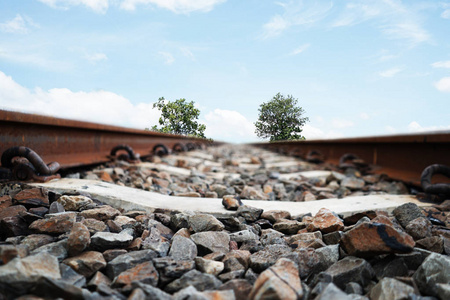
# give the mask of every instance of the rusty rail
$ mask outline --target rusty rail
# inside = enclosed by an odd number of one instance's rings
[[[355,154],[367,163],[372,165],[374,173],[382,174],[383,173],[394,179],[399,180],[415,185],[419,186],[422,171],[427,167],[434,164],[441,164],[450,166],[450,131],[446,132],[440,132],[423,134],[401,135],[323,140],[288,141],[265,143],[254,143],[250,145],[288,154],[304,158],[312,151],[318,152],[324,157],[325,161],[338,165],[341,157],[346,154],[350,153]],[[438,175],[433,178],[433,182],[450,182],[449,179],[443,176]]]
[[[151,155],[154,147],[160,143],[170,149],[177,145],[193,144],[199,147],[209,145],[209,141],[204,139],[126,128],[93,123],[70,120],[33,114],[29,114],[0,110],[0,154],[11,147],[22,146],[30,148],[40,155],[45,162],[58,162],[62,168],[68,168],[107,162],[112,149],[119,145],[128,145],[143,157]]]

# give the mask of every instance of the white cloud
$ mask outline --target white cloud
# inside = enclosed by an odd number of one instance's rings
[[[446,126],[431,126],[425,127],[421,126],[418,122],[414,121],[408,125],[408,131],[411,132],[426,132],[435,131],[450,130],[450,125]]]
[[[134,11],[138,5],[154,5],[158,7],[166,9],[178,14],[187,14],[195,11],[206,12],[210,11],[217,5],[226,1],[227,0],[163,0],[124,0],[120,5],[121,8],[130,11]]]
[[[2,23],[0,23],[0,30],[4,32],[12,33],[27,34],[29,30],[29,26],[38,27],[39,27],[39,25],[35,23],[34,23],[32,19],[26,16],[23,17],[19,14],[17,14],[15,18],[9,21]]]
[[[309,124],[305,124],[301,133],[307,140],[312,139],[330,139],[339,138],[344,136],[343,133],[335,130],[331,130],[325,131],[319,128],[312,126]]]
[[[300,46],[292,52],[291,51],[291,55],[295,55],[299,54],[303,52],[310,47],[310,44],[308,43]]]
[[[450,68],[450,61],[438,61],[440,62],[436,62],[430,65],[432,65],[432,67],[437,68]]]
[[[180,49],[183,55],[188,58],[192,60],[193,61],[195,61],[195,57],[194,55],[190,49],[186,47],[181,47]]]
[[[334,129],[335,128],[345,128],[354,126],[354,123],[351,121],[346,119],[342,119],[334,118],[331,123]]]
[[[226,141],[234,143],[257,141],[257,137],[255,133],[255,128],[254,124],[241,114],[236,111],[217,109],[215,109],[207,113],[205,117],[205,122],[206,128],[205,135],[219,141]]]
[[[87,54],[84,56],[89,62],[94,63],[101,61],[106,60],[108,59],[106,55],[107,54],[101,53],[94,53],[92,54]]]
[[[420,43],[425,42],[430,40],[430,36],[427,31],[418,24],[410,20],[406,20],[406,21],[390,25],[384,27],[382,31],[386,34],[393,39],[401,39],[409,41],[411,44],[413,46]]]
[[[447,9],[443,11],[441,15],[442,18],[446,19],[450,19],[450,9]]]
[[[368,114],[364,112],[360,113],[360,118],[364,120],[366,120],[370,119],[370,118],[369,114]]]
[[[82,91],[74,92],[66,88],[56,88],[45,91],[39,88],[32,90],[22,86],[16,82],[9,76],[0,71],[0,108],[12,110],[16,111],[29,112],[48,115],[50,111],[53,116],[114,125],[138,128],[143,129],[158,123],[159,111],[153,108],[151,103],[143,103],[133,104],[127,98],[109,91],[98,91],[86,92]]]
[[[439,80],[439,81],[435,83],[435,86],[439,91],[444,92],[450,92],[450,77],[445,77]]]
[[[382,77],[389,78],[394,76],[398,73],[402,71],[402,70],[403,69],[395,67],[397,68],[393,68],[383,71],[382,71],[377,74]]]
[[[53,8],[61,9],[66,10],[70,8],[72,6],[76,6],[83,5],[92,10],[98,13],[106,13],[107,10],[109,6],[109,0],[38,0],[41,2]]]
[[[165,64],[170,65],[175,61],[175,59],[172,54],[167,52],[161,52],[163,51],[157,53],[164,59]]]

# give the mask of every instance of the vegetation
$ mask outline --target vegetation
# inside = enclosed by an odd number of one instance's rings
[[[172,101],[166,101],[162,96],[157,102],[153,104],[153,108],[158,108],[161,112],[161,116],[159,119],[159,124],[163,127],[159,128],[155,124],[150,130],[166,133],[194,136],[196,137],[205,138],[204,132],[206,128],[205,124],[200,124],[196,121],[200,114],[200,110],[194,107],[194,102],[192,101],[188,102],[183,98]]]
[[[301,107],[297,107],[298,99],[293,98],[291,94],[286,97],[278,92],[269,102],[260,104],[258,121],[255,124],[256,128],[255,132],[259,138],[270,138],[270,141],[289,140],[305,139],[301,134],[303,125],[310,120],[306,117],[302,117],[305,111]]]

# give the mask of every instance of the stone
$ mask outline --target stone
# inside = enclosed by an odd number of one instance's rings
[[[114,222],[122,229],[128,228],[131,227],[137,223],[137,221],[131,217],[119,215],[115,217]]]
[[[229,245],[230,239],[229,235],[225,232],[221,231],[207,231],[203,232],[196,233],[191,235],[191,238],[197,246],[199,253],[219,252],[223,252],[225,253],[229,251]]]
[[[265,229],[261,231],[261,235],[260,240],[262,245],[266,246],[267,245],[278,244],[283,245],[287,244],[284,238],[284,234],[278,231],[271,229]]]
[[[236,300],[244,300],[248,299],[248,297],[252,289],[252,284],[250,284],[247,280],[243,279],[234,279],[228,281],[220,286],[218,290],[233,290],[234,294]]]
[[[414,293],[414,288],[404,283],[393,278],[383,278],[371,289],[370,294],[370,299],[376,300],[393,299],[409,299],[409,295]]]
[[[190,197],[197,198],[201,197],[201,194],[197,192],[183,192],[181,193],[177,193],[176,196],[183,197]]]
[[[185,213],[178,213],[171,216],[171,223],[173,226],[173,228],[171,229],[178,230],[184,228],[188,228],[189,226],[189,215]]]
[[[203,273],[212,274],[210,275],[218,276],[224,269],[224,263],[220,261],[215,261],[210,259],[206,259],[201,257],[196,257],[195,260],[196,265],[197,269],[201,271]]]
[[[436,283],[437,293],[439,298],[442,299],[450,299],[450,284],[446,284],[438,283],[437,285]]]
[[[369,217],[367,218],[372,219],[376,217],[377,216],[377,212],[373,210],[367,210],[367,211],[355,213],[348,216],[344,218],[344,224],[348,226],[349,225],[353,225],[357,223],[360,219],[364,217]]]
[[[222,260],[223,263],[224,261],[224,271],[227,272],[244,269],[244,271],[248,269],[250,256],[251,255],[249,251],[245,250],[230,250],[232,251],[228,252]]]
[[[262,191],[260,191],[250,186],[245,186],[242,191],[240,195],[240,197],[244,199],[255,200],[268,200],[269,198],[269,196]]]
[[[29,251],[32,251],[40,247],[48,244],[53,242],[55,238],[49,235],[45,234],[32,234],[27,236],[21,241],[21,245],[23,245],[27,247]]]
[[[322,238],[326,245],[340,244],[339,243],[344,233],[341,231],[337,231],[326,234],[324,234]]]
[[[116,209],[110,206],[106,205],[103,206],[98,208],[83,210],[80,214],[81,216],[85,218],[91,218],[96,219],[102,221],[113,219],[121,213]]]
[[[174,300],[183,300],[188,299],[188,300],[192,299],[199,300],[210,300],[195,288],[196,287],[190,286],[188,286],[184,288],[175,293],[172,298]]]
[[[108,277],[101,272],[99,271],[97,271],[92,277],[90,281],[87,284],[88,288],[89,287],[95,288],[101,284],[105,285],[110,286],[112,282]]]
[[[333,283],[329,283],[317,296],[314,300],[326,300],[330,299],[337,300],[351,300],[355,299],[352,296],[348,295],[339,288],[334,284]]]
[[[447,270],[450,270],[450,259],[448,256],[435,253],[433,253],[428,256],[414,274],[413,278],[417,284],[421,292],[427,295],[438,296],[437,289],[437,284],[448,284],[450,281],[450,272]]]
[[[146,299],[170,300],[174,300],[173,299],[171,295],[157,288],[147,284],[144,284],[140,282],[132,282],[132,284],[131,284],[134,289],[138,288],[142,290],[145,294],[147,296]]]
[[[0,220],[0,237],[1,239],[5,239],[9,237],[19,236],[26,235],[29,233],[28,229],[28,225],[25,221],[24,219],[19,216],[15,216],[11,217],[4,217],[4,218]]]
[[[153,250],[158,253],[158,256],[167,256],[170,246],[170,244],[165,237],[162,236],[160,232],[156,227],[152,227],[150,230],[149,235],[143,240],[142,244],[142,248],[145,249],[149,249]]]
[[[5,195],[0,197],[0,210],[2,210],[6,208],[11,206],[12,204],[12,199],[9,195]]]
[[[286,254],[283,256],[293,260],[298,264],[299,274],[302,279],[309,277],[312,273],[316,273],[322,268],[318,268],[321,264],[320,258],[314,249],[310,248],[303,248],[299,249],[296,249],[294,252]]]
[[[170,257],[162,257],[153,259],[154,266],[158,271],[160,275],[159,278],[159,282],[160,286],[165,285],[170,282],[180,277],[184,274],[193,269],[195,269],[195,262],[192,260],[180,260],[174,259]]]
[[[313,222],[307,225],[307,231],[315,231],[319,230],[323,233],[329,233],[335,231],[339,231],[344,229],[344,225],[341,219],[334,213],[332,211],[325,208],[321,208],[314,217]]]
[[[172,244],[168,255],[175,259],[182,260],[193,260],[197,255],[197,247],[195,243],[190,239],[182,236],[175,236],[172,240]]]
[[[33,207],[35,208],[30,208],[28,211],[33,214],[36,215],[43,217],[49,212],[49,209],[45,207]]]
[[[199,291],[212,290],[216,289],[222,285],[222,282],[212,275],[203,273],[199,271],[194,269],[184,274],[179,278],[170,283],[166,286],[164,290],[170,293],[174,293],[180,290],[189,286],[192,286]]]
[[[350,256],[348,256],[341,260],[340,260],[331,266],[325,271],[321,272],[318,276],[318,280],[322,282],[332,282],[341,289],[345,289],[345,285],[349,282],[356,282],[362,286],[366,286],[371,280],[374,276],[374,271],[369,263],[363,259]]]
[[[287,211],[279,210],[267,210],[269,211],[265,211],[261,214],[261,218],[266,219],[273,223],[274,223],[281,219],[289,219],[291,218],[291,214]]]
[[[231,241],[235,241],[236,242],[241,243],[245,241],[252,240],[259,240],[259,236],[251,231],[251,230],[246,229],[248,230],[243,230],[235,232],[233,232],[229,234],[230,238]]]
[[[69,266],[73,269],[78,273],[86,277],[89,277],[106,266],[107,264],[103,257],[103,256],[100,252],[92,251],[86,251],[76,256],[65,259],[63,263]]]
[[[89,231],[91,235],[93,235],[97,232],[100,232],[107,231],[108,227],[107,226],[104,222],[94,219],[90,218],[86,218],[81,221],[82,224],[86,226]]]
[[[201,293],[204,296],[209,300],[234,300],[236,299],[233,290],[218,290],[214,291],[205,291]]]
[[[416,246],[434,252],[439,253],[443,253],[444,251],[444,240],[442,236],[431,236],[433,237],[429,237],[416,241]]]
[[[412,203],[407,203],[402,205],[401,205],[396,208],[393,210],[393,214],[397,220],[403,228],[406,228],[409,223],[409,222],[420,217],[425,217],[421,210],[416,204]]]
[[[53,214],[50,218],[37,220],[30,224],[29,229],[34,231],[38,233],[59,234],[65,233],[71,231],[72,227],[76,220],[76,214],[72,212],[64,212],[66,213]]]
[[[57,242],[50,243],[37,248],[30,253],[33,254],[42,253],[44,252],[52,255],[57,258],[59,262],[63,261],[64,259],[68,257],[67,244],[67,239],[64,239]]]
[[[64,299],[84,299],[86,295],[80,287],[71,284],[62,280],[57,280],[50,278],[45,277],[41,277],[36,283],[30,291],[30,293],[49,299],[61,298]]]
[[[271,267],[260,274],[257,279],[249,296],[250,299],[292,299],[303,299],[303,290],[296,264],[292,261],[285,258],[281,258]]]
[[[263,213],[263,209],[261,209],[245,205],[241,206],[240,206],[237,211],[237,215],[242,217],[248,222],[253,222],[259,219],[262,213]]]
[[[286,241],[290,244],[298,240],[302,240],[307,241],[318,239],[322,239],[322,233],[319,231],[315,231],[313,232],[307,232],[296,234],[286,238]]]
[[[60,268],[61,280],[62,280],[67,283],[81,288],[82,287],[86,285],[86,278],[82,275],[76,272],[69,266],[63,263],[58,264]]]
[[[108,262],[112,260],[118,256],[124,254],[128,253],[128,251],[124,249],[108,249],[102,253],[106,261]]]
[[[19,204],[27,206],[42,206],[49,207],[48,191],[46,189],[42,188],[32,188],[30,189],[25,189],[18,193],[13,197],[13,201],[15,204]]]
[[[39,253],[23,258],[15,258],[5,265],[0,266],[0,294],[7,295],[17,295],[24,294],[42,277],[46,277],[60,280],[61,276],[58,261],[55,257],[47,253]]]
[[[305,223],[299,222],[295,220],[280,219],[273,225],[273,229],[283,233],[286,234],[294,234],[298,232],[300,230],[306,227]]]
[[[119,233],[123,230],[122,227],[113,220],[106,220],[105,223],[108,229],[109,229],[108,231],[112,233]]]
[[[144,300],[146,299],[146,295],[144,291],[142,289],[138,288],[134,288],[133,290],[127,299],[128,300]]]
[[[158,284],[159,275],[152,262],[148,261],[137,265],[119,274],[114,280],[112,286],[119,287],[126,285],[131,285],[131,283],[135,281],[140,282],[154,286]]]
[[[279,258],[284,255],[290,254],[292,251],[290,247],[285,245],[268,245],[262,250],[252,254],[250,257],[250,266],[254,271],[259,273],[265,270],[271,266],[276,263]]]
[[[225,226],[218,220],[213,216],[208,214],[197,214],[189,217],[189,225],[192,229],[194,232],[213,231],[219,231],[223,230]]]
[[[317,255],[319,259],[319,263],[315,265],[314,270],[316,272],[324,271],[339,260],[339,245],[329,245],[331,246],[326,246],[315,250],[315,254]]]
[[[353,190],[359,190],[363,188],[365,184],[365,180],[354,177],[345,177],[341,182],[341,187],[344,187]]]
[[[80,253],[86,249],[90,244],[91,240],[89,231],[86,226],[81,223],[77,222],[73,224],[73,226],[68,238],[68,254],[72,256],[76,255]]]
[[[157,253],[152,250],[141,250],[139,251],[131,252],[118,256],[112,260],[108,262],[105,270],[105,274],[111,279],[113,279],[122,272],[135,266],[139,264],[153,259],[157,257]]]
[[[415,244],[413,238],[405,233],[398,231],[392,227],[384,224],[376,223],[362,223],[347,232],[342,236],[340,243],[341,246],[347,254],[365,257],[379,254],[394,253],[403,253],[410,252],[413,248]]]
[[[29,252],[27,247],[23,245],[22,245],[1,244],[0,245],[0,265],[2,264],[6,264],[10,261],[17,257],[22,258],[28,256],[28,252]]]
[[[1,209],[0,212],[0,220],[1,220],[8,217],[14,217],[19,215],[19,213],[23,212],[27,212],[27,209],[22,205],[13,205],[15,206],[11,206]]]
[[[133,236],[126,230],[125,230],[120,233],[100,232],[95,233],[91,238],[91,243],[95,249],[102,251],[109,249],[118,248],[125,248],[130,245],[133,240]]]
[[[52,214],[65,212],[64,206],[63,206],[58,202],[54,201],[56,202],[51,203],[50,207],[49,208],[48,213]]]
[[[359,284],[355,282],[350,282],[346,284],[345,291],[348,294],[355,294],[362,295],[364,291],[360,284]]]

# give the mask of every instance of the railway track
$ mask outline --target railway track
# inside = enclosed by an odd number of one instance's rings
[[[450,204],[441,201],[448,199],[448,178],[435,173],[449,174],[445,167],[432,167],[431,171],[423,172],[430,165],[449,165],[450,133],[321,141],[266,143],[236,146],[204,140],[39,116],[0,111],[0,153],[2,157],[0,200],[0,295],[9,300],[27,293],[47,298],[106,299],[183,299],[188,296],[204,299],[260,299],[270,294],[275,299],[328,299],[332,295],[347,299],[386,299],[395,292],[409,297],[430,296],[445,300],[450,290],[448,268],[450,264]],[[425,189],[421,189],[422,172],[425,177]],[[27,274],[21,264],[31,266]]]

